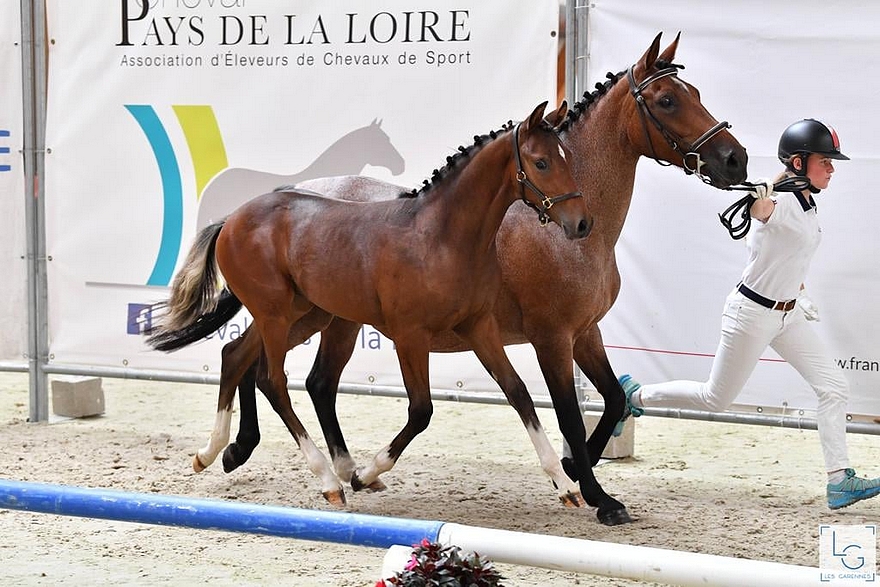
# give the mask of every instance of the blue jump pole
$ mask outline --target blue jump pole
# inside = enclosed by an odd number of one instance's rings
[[[496,562],[695,587],[710,585],[736,587],[747,584],[756,587],[800,587],[820,585],[820,570],[816,568],[661,549],[524,533],[438,522],[229,502],[26,482],[0,480],[0,508],[64,515],[181,527],[239,532],[384,548],[417,544],[423,539],[446,545],[456,545],[466,551],[475,551]],[[394,566],[404,563],[400,560],[394,560]]]
[[[63,515],[160,525],[239,532],[389,549],[393,545],[413,545],[425,538],[436,543],[443,522],[386,517],[371,515],[303,509],[161,495],[7,480],[0,479],[0,508]]]

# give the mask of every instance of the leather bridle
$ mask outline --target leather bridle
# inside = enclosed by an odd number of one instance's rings
[[[584,197],[580,191],[571,192],[549,198],[542,190],[529,180],[523,168],[519,146],[519,130],[522,123],[518,123],[514,129],[513,136],[513,146],[516,165],[517,169],[516,178],[520,185],[521,193],[521,198],[526,204],[537,212],[539,220],[543,227],[547,225],[550,219],[547,213],[552,206],[560,202],[577,197]],[[534,203],[526,198],[525,189],[529,189],[539,196],[540,200],[540,205]]]
[[[705,132],[686,148],[682,146],[686,144],[683,138],[665,128],[661,122],[651,111],[643,95],[642,91],[655,81],[670,76],[677,76],[678,66],[672,66],[662,69],[651,75],[637,85],[633,73],[634,65],[627,70],[627,77],[630,88],[630,92],[636,101],[644,133],[652,152],[652,158],[659,164],[666,166],[671,164],[659,159],[653,144],[647,123],[648,118],[664,138],[669,146],[682,157],[682,166],[688,174],[694,174],[706,183],[711,184],[711,180],[700,172],[704,164],[698,151],[702,146],[723,130],[731,128],[730,124],[726,121],[719,122]],[[694,165],[689,165],[691,159]]]

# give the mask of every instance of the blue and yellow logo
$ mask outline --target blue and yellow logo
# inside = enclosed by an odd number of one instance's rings
[[[169,137],[153,107],[148,105],[125,105],[127,109],[137,121],[150,143],[160,174],[163,191],[164,208],[160,248],[147,285],[166,285],[170,283],[181,247],[183,228],[183,190],[180,167]],[[174,105],[173,110],[184,134],[195,174],[197,193],[198,198],[212,177],[228,166],[226,151],[212,107],[205,105]]]
[[[245,168],[229,168],[223,139],[212,107],[205,105],[173,105],[173,110],[185,137],[195,176],[198,211],[196,231],[223,218],[249,199],[270,191],[281,185],[291,185],[313,178],[361,174],[366,166],[386,168],[392,175],[400,175],[405,169],[407,163],[381,127],[381,118],[344,133],[324,150],[314,156],[306,167],[291,174],[279,174]],[[137,121],[150,144],[158,167],[162,185],[164,207],[160,248],[146,286],[164,286],[170,283],[182,247],[184,197],[180,166],[167,132],[153,107],[149,105],[126,105],[125,107]]]

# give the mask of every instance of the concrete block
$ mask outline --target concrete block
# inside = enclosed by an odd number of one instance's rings
[[[630,417],[626,421],[624,425],[622,434],[617,437],[612,436],[601,456],[607,459],[616,459],[634,456],[634,442],[635,418]],[[600,418],[599,414],[588,413],[584,415],[584,422],[588,438],[597,425]]]
[[[75,418],[99,415],[104,413],[105,407],[104,395],[101,378],[97,377],[75,376],[59,376],[51,381],[53,411],[56,415]]]

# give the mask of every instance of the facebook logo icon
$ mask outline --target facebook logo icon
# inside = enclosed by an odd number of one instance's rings
[[[152,305],[130,303],[128,305],[127,334],[139,335],[142,334],[151,327],[152,319]]]

